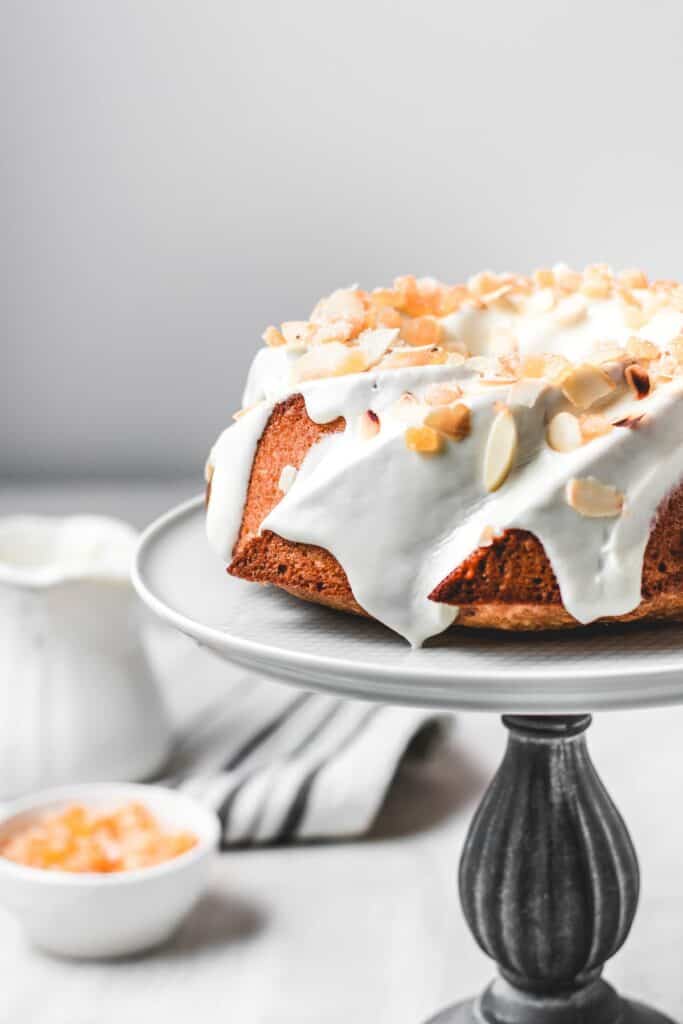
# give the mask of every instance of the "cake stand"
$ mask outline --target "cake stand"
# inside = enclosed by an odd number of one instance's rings
[[[639,888],[638,863],[628,831],[590,761],[584,737],[593,711],[683,702],[683,631],[676,625],[587,630],[572,634],[511,635],[454,630],[415,651],[381,625],[300,602],[274,590],[228,578],[205,541],[202,503],[199,497],[174,509],[149,527],[141,539],[132,578],[141,597],[161,618],[226,659],[294,684],[368,700],[502,713],[509,740],[504,759],[471,824],[460,865],[460,897],[467,921],[480,947],[497,962],[499,975],[482,995],[439,1013],[430,1024],[672,1024],[670,1018],[618,995],[601,977],[602,966],[625,941],[635,914]]]

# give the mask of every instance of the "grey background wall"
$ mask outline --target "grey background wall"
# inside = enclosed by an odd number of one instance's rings
[[[0,42],[2,332],[0,476],[161,475],[200,470],[207,447],[237,404],[248,362],[266,323],[304,316],[319,295],[353,280],[372,287],[402,272],[431,273],[453,281],[481,267],[525,269],[562,258],[579,265],[596,259],[644,266],[656,275],[683,276],[683,134],[679,123],[683,80],[683,6],[676,2],[645,3],[535,0],[460,2],[449,0],[239,2],[188,0],[2,0]]]

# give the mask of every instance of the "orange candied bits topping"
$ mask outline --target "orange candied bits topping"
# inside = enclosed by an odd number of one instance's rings
[[[0,847],[1,856],[25,866],[50,870],[108,873],[153,866],[174,858],[193,848],[198,841],[195,835],[187,831],[165,831],[143,803],[129,802],[107,813],[96,812],[78,804],[72,804],[59,811],[48,814],[15,834]]]
[[[638,331],[665,307],[683,313],[683,285],[669,280],[650,281],[639,269],[626,269],[615,275],[608,265],[595,263],[578,272],[563,264],[538,268],[530,276],[486,271],[471,276],[466,283],[447,285],[431,277],[397,276],[392,286],[366,291],[355,285],[337,290],[317,303],[306,321],[291,321],[267,328],[262,338],[269,347],[285,347],[287,356],[297,356],[291,364],[290,384],[320,379],[407,367],[466,363],[466,369],[478,373],[482,386],[498,386],[531,377],[560,387],[573,365],[569,359],[557,353],[530,352],[521,360],[512,318],[507,326],[485,325],[489,343],[489,352],[469,352],[461,325],[442,322],[454,313],[488,312],[532,318],[546,317],[555,329],[570,328],[586,319],[594,302],[613,299],[625,327]],[[643,397],[656,385],[683,373],[683,334],[664,349],[635,335],[625,346],[604,338],[591,362],[620,364],[604,370],[616,379],[621,365],[625,381],[636,397]],[[598,375],[585,369],[581,372],[595,380]],[[627,371],[629,361],[639,364]]]
[[[369,292],[354,286],[337,290],[317,303],[307,321],[286,322],[279,327],[269,326],[262,338],[269,347],[286,346],[295,350],[334,341],[346,344],[354,342],[363,331],[384,327],[399,328],[402,341],[414,345],[437,344],[441,326],[434,320],[464,309],[485,309],[493,306],[503,312],[549,313],[557,301],[566,301],[558,313],[562,319],[569,312],[573,323],[584,311],[583,298],[605,299],[617,295],[631,310],[630,317],[640,312],[646,320],[661,302],[683,311],[683,285],[665,280],[650,283],[641,270],[627,269],[615,276],[607,264],[592,264],[580,272],[558,263],[554,268],[539,268],[530,276],[486,271],[473,275],[463,284],[447,285],[431,277],[398,276],[391,287],[381,287]],[[577,300],[567,306],[566,300],[573,296]]]

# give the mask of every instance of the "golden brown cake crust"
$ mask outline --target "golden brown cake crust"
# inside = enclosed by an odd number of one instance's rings
[[[343,431],[346,421],[341,417],[322,425],[314,422],[307,414],[303,397],[298,393],[276,405],[260,439],[253,462],[240,532],[233,556],[241,555],[245,542],[257,536],[262,521],[284,495],[278,486],[281,472],[286,465],[292,465],[298,470],[312,445],[327,434]]]
[[[240,532],[228,572],[241,578],[281,587],[297,597],[361,615],[366,614],[355,599],[342,566],[325,548],[288,541],[269,531],[259,534],[260,523],[282,497],[278,484],[283,467],[290,464],[298,469],[312,445],[327,434],[343,430],[346,422],[341,417],[320,426],[308,417],[302,395],[293,395],[276,406],[261,437],[253,463]],[[514,630],[535,630],[574,627],[580,624],[564,609],[555,575],[540,541],[528,531],[512,529],[475,551],[428,595],[433,601],[460,606],[456,625]],[[683,485],[678,486],[662,503],[655,518],[644,558],[641,605],[629,614],[598,621],[683,618]]]

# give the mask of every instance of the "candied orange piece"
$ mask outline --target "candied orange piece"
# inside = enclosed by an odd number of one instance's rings
[[[105,873],[155,865],[184,853],[196,845],[197,837],[184,829],[176,832],[164,831],[148,807],[134,800],[108,813],[98,813],[81,805],[71,805],[58,812],[50,813],[9,838],[0,849],[0,853],[7,858],[23,865],[50,870]]]
[[[435,345],[439,344],[442,332],[441,325],[433,316],[424,315],[415,318],[403,317],[401,327],[401,337],[410,345],[420,347]]]
[[[406,446],[411,450],[423,454],[436,454],[441,451],[443,444],[441,434],[436,430],[429,426],[413,426],[406,429],[404,437]]]
[[[397,296],[396,308],[411,315],[415,315],[422,312],[421,302],[416,279],[413,275],[404,275],[395,279],[394,284],[394,290]]]
[[[443,288],[441,292],[439,306],[436,312],[439,316],[444,316],[458,311],[462,305],[469,297],[469,292],[466,286],[462,285],[456,285]]]
[[[274,326],[272,325],[267,327],[262,336],[262,339],[268,347],[278,347],[286,344],[286,340],[279,330]]]
[[[348,338],[354,337],[365,327],[366,309],[368,303],[367,294],[358,289],[338,289],[329,296],[319,301],[311,314],[311,321],[317,324],[327,324],[341,322],[348,324],[349,329]]]
[[[384,308],[395,307],[399,299],[399,295],[394,289],[376,288],[370,293],[369,298],[371,305],[377,308]]]
[[[369,310],[367,318],[367,326],[370,328],[384,327],[389,328],[396,328],[401,326],[402,318],[400,313],[392,307],[387,306]]]

